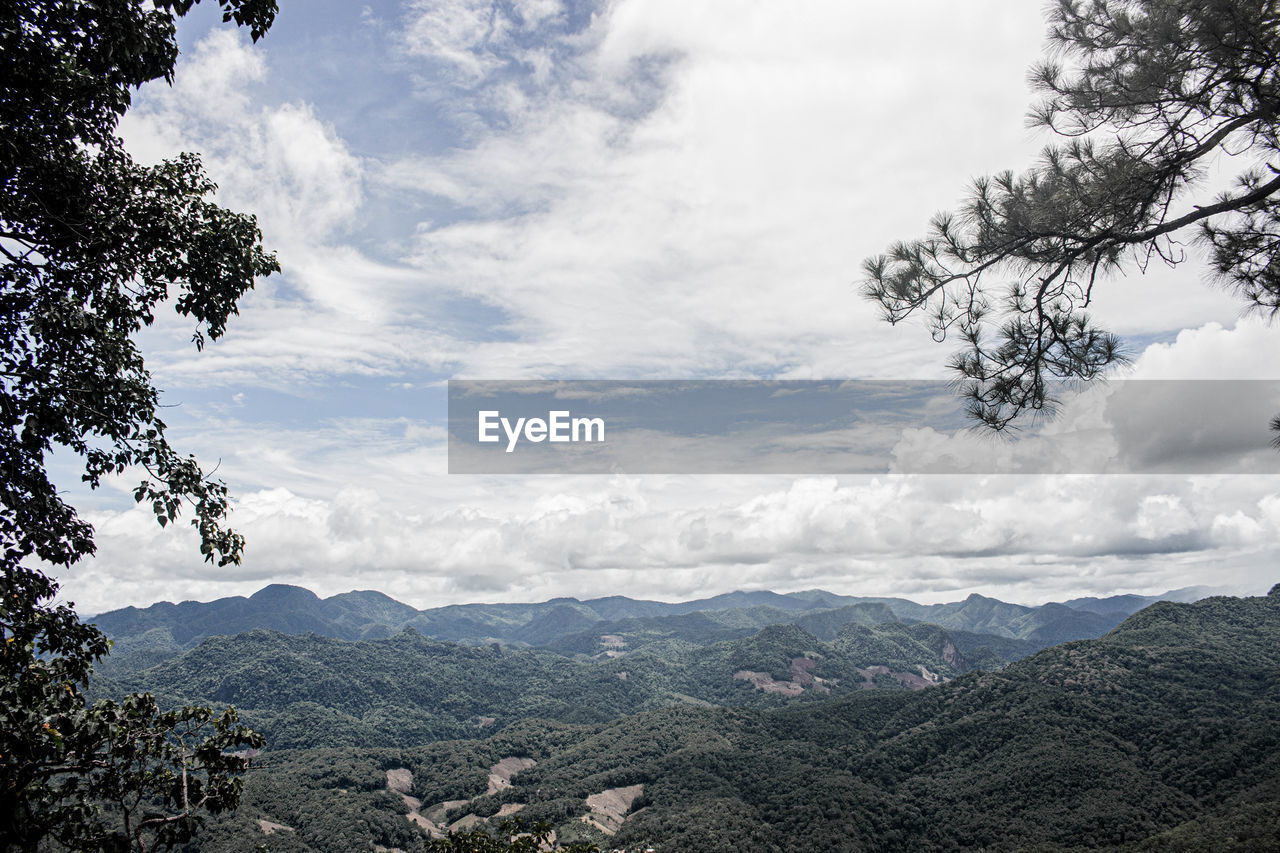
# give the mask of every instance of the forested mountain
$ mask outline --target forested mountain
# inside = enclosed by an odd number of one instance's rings
[[[973,595],[957,603],[922,605],[904,599],[847,597],[818,590],[781,594],[766,591],[736,592],[700,600],[675,603],[635,600],[620,596],[579,601],[568,597],[534,604],[470,604],[418,610],[375,591],[354,591],[322,599],[306,589],[275,583],[246,598],[238,596],[207,602],[158,603],[146,608],[131,607],[100,614],[91,620],[115,642],[112,658],[103,667],[104,674],[152,666],[212,637],[263,629],[289,634],[314,634],[347,640],[387,638],[407,628],[434,639],[476,645],[494,643],[553,648],[566,653],[593,655],[606,651],[598,640],[603,635],[621,636],[633,649],[659,639],[675,639],[702,644],[740,638],[769,625],[793,623],[828,641],[848,623],[871,624],[890,621],[934,623],[951,630],[1024,641],[1018,648],[1025,654],[1063,641],[1098,636],[1155,598],[1128,595],[1030,607]],[[1200,596],[1201,590],[1178,590],[1160,597],[1179,600]]]
[[[167,704],[233,705],[268,738],[269,747],[398,746],[447,739],[482,737],[518,721],[536,718],[580,723],[601,722],[674,704],[710,704],[741,707],[771,707],[822,700],[872,688],[920,688],[950,679],[976,666],[998,666],[1008,662],[986,647],[963,651],[970,638],[957,639],[938,626],[890,622],[874,625],[848,624],[828,643],[794,625],[775,625],[732,640],[704,645],[674,640],[653,643],[618,657],[572,659],[549,650],[451,644],[427,638],[410,629],[387,639],[359,641],[258,630],[228,637],[213,637],[181,655],[144,670],[117,669],[114,676],[96,681],[99,696],[138,690],[153,692]]]
[[[994,672],[972,671],[923,690],[862,690],[821,701],[757,708],[679,704],[587,726],[525,720],[487,739],[377,750],[309,750],[266,753],[249,776],[243,807],[234,817],[219,819],[203,837],[203,850],[251,849],[258,843],[280,851],[343,851],[380,845],[411,851],[427,826],[464,826],[499,813],[551,819],[564,837],[587,836],[632,849],[706,851],[1162,850],[1280,850],[1280,585],[1268,597],[1154,604],[1101,638],[1058,645]],[[931,644],[945,629],[896,623],[884,626],[850,625],[825,647],[836,656],[877,645],[881,654]],[[822,642],[792,626],[748,637],[757,647],[793,651],[794,641]],[[727,662],[753,653],[752,643],[723,643]]]

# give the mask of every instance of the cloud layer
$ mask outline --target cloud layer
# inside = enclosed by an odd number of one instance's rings
[[[188,29],[174,88],[146,88],[122,128],[139,160],[199,150],[227,205],[254,212],[285,269],[248,296],[226,339],[197,356],[184,323],[166,316],[145,338],[156,378],[182,406],[168,421],[184,447],[215,461],[240,500],[235,522],[251,539],[244,567],[208,573],[184,532],[162,532],[118,490],[93,499],[101,556],[64,574],[68,594],[90,610],[153,600],[249,591],[273,579],[329,592],[372,586],[417,603],[615,592],[666,598],[746,586],[909,594],[930,600],[971,589],[1023,600],[1217,582],[1261,583],[1274,564],[1277,491],[1267,478],[890,477],[873,480],[814,478],[462,478],[443,475],[443,378],[943,378],[947,350],[918,327],[889,328],[855,294],[860,260],[922,230],[933,211],[955,205],[971,176],[1029,163],[1045,140],[1024,129],[1025,69],[1040,53],[1043,32],[1037,5],[977,2],[755,4],[632,0],[593,4],[448,1],[367,8],[356,26],[282,20],[260,45],[228,29]],[[1098,315],[1139,347],[1132,376],[1144,378],[1274,378],[1279,335],[1260,321],[1237,321],[1238,306],[1188,263],[1099,287]]]
[[[563,595],[699,596],[737,588],[800,589],[818,587],[849,593],[909,595],[941,601],[975,591],[1021,601],[1172,588],[1205,583],[1263,589],[1271,583],[1280,517],[1280,493],[1271,477],[1168,478],[1088,477],[991,477],[934,477],[734,479],[731,485],[690,478],[565,478],[486,490],[441,488],[433,501],[402,502],[394,498],[413,489],[346,484],[326,499],[307,498],[284,487],[242,494],[235,520],[250,542],[244,566],[219,572],[217,579],[183,555],[195,552],[191,535],[163,531],[140,509],[97,515],[101,558],[67,577],[80,596],[105,606],[136,600],[145,589],[190,597],[198,590],[228,589],[246,593],[272,581],[299,583],[324,593],[374,587],[421,606],[477,600],[534,600]],[[123,581],[115,566],[131,566]]]

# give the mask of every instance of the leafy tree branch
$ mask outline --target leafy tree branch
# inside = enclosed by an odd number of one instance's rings
[[[1280,212],[1274,199],[1280,190],[1279,83],[1280,19],[1273,2],[1230,0],[1208,3],[1144,0],[1060,0],[1050,11],[1049,40],[1058,57],[1034,67],[1031,79],[1042,97],[1031,113],[1031,122],[1067,138],[1046,148],[1037,164],[1019,176],[1009,171],[977,179],[959,211],[935,215],[924,238],[897,243],[864,263],[863,292],[892,324],[921,313],[936,340],[957,336],[961,345],[951,360],[973,416],[994,429],[1006,429],[1021,413],[1051,405],[1050,382],[1056,379],[1093,379],[1127,358],[1116,336],[1096,325],[1088,312],[1098,281],[1121,272],[1128,262],[1144,269],[1153,258],[1174,266],[1187,260],[1183,240],[1195,240],[1209,252],[1212,271],[1253,309],[1272,315],[1280,308]],[[1241,164],[1235,190],[1207,198],[1201,185],[1211,163]]]
[[[136,88],[148,81],[172,81],[177,55],[175,19],[189,12],[196,0],[15,0],[0,6],[0,642],[0,847],[29,851],[51,843],[70,849],[154,851],[192,838],[201,814],[234,808],[247,758],[238,748],[260,745],[262,738],[239,724],[233,710],[216,716],[206,707],[163,712],[146,693],[88,707],[82,691],[109,643],[93,626],[81,623],[70,605],[53,603],[58,584],[26,563],[31,557],[65,566],[94,553],[94,532],[51,479],[46,459],[57,448],[84,459],[83,480],[93,489],[106,477],[138,472],[142,479],[134,494],[166,526],[189,504],[205,560],[222,565],[239,562],[244,540],[226,525],[229,506],[226,486],[168,442],[157,390],[135,337],[167,302],[191,322],[196,348],[223,335],[240,299],[258,279],[280,269],[251,216],[223,209],[210,199],[216,188],[195,155],[182,154],[153,167],[134,163],[116,132]],[[275,0],[218,0],[225,21],[246,27],[255,41],[268,30],[277,12]]]

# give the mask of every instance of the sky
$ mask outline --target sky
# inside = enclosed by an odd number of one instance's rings
[[[887,474],[883,475],[449,475],[445,432],[448,379],[946,379],[950,344],[935,344],[919,322],[890,327],[857,292],[862,260],[924,231],[931,216],[960,202],[974,176],[1029,166],[1051,138],[1027,126],[1028,69],[1046,49],[1039,3],[925,0],[896,3],[628,0],[453,0],[368,3],[313,0],[283,5],[275,26],[258,44],[200,6],[179,25],[181,55],[173,85],[144,86],[120,127],[128,149],[140,163],[198,151],[226,206],[253,213],[283,269],[246,296],[224,339],[196,352],[190,322],[166,312],[142,339],[175,445],[215,468],[236,498],[232,526],[249,540],[242,565],[217,569],[202,562],[190,528],[163,528],[130,497],[138,478],[125,476],[83,493],[69,458],[54,459],[59,484],[97,529],[98,556],[55,573],[82,614],[155,602],[249,594],[268,583],[295,583],[323,595],[374,588],[420,608],[456,603],[618,595],[676,601],[739,589],[811,590],[949,602],[974,592],[1025,603],[1203,585],[1257,593],[1279,580],[1280,482],[1274,475]],[[1124,339],[1135,360],[1122,376],[1141,379],[1280,379],[1280,330],[1243,313],[1237,300],[1209,282],[1191,246],[1186,264],[1134,270],[1099,287],[1093,313]]]

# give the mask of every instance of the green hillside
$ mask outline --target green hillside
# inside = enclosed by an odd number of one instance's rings
[[[955,676],[969,667],[947,632],[935,626],[886,624],[870,626],[848,625],[833,643],[824,643],[795,625],[772,626],[738,639],[702,646],[671,639],[610,659],[573,659],[550,651],[497,646],[467,646],[431,640],[410,629],[387,639],[356,641],[258,630],[230,637],[212,637],[188,652],[140,672],[119,671],[95,684],[98,695],[146,690],[170,704],[233,705],[268,738],[270,748],[347,747],[397,747],[440,740],[483,737],[520,720],[543,719],[572,723],[600,722],[673,704],[697,703],[762,708],[817,701],[870,688],[914,688]]]
[[[404,798],[388,795],[387,770],[404,771],[421,810],[447,824],[520,808],[520,815],[553,819],[567,834],[598,832],[582,822],[594,794],[641,785],[610,845],[684,851],[1183,850],[1274,850],[1280,843],[1280,588],[1268,597],[1154,605],[1102,638],[1057,646],[995,672],[969,672],[946,684],[918,691],[862,690],[816,703],[789,703],[772,710],[675,705],[588,726],[523,721],[488,739],[385,750],[305,751],[264,755],[250,777],[242,813],[218,823],[202,850],[229,850],[264,837],[258,819],[292,826],[277,849],[329,851],[379,844],[412,850]],[[814,639],[795,628],[761,633],[724,654],[788,652]],[[485,793],[488,769],[507,756],[533,760],[498,793]],[[933,628],[891,637],[899,650],[929,643]],[[364,835],[332,836],[341,821],[364,821]],[[850,631],[833,645],[891,641]]]

